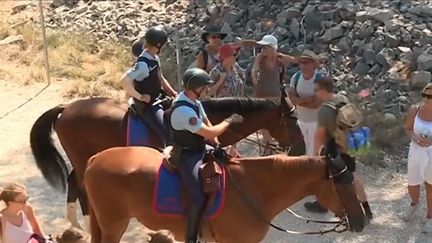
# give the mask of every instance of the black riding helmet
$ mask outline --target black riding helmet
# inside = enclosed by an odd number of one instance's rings
[[[202,69],[198,68],[189,68],[183,75],[183,87],[187,90],[192,90],[192,91],[200,87],[208,85],[212,85],[213,83],[212,79],[210,77],[207,72]]]
[[[155,26],[148,29],[144,37],[145,37],[146,44],[147,43],[160,49],[166,43],[168,39],[168,35],[163,28],[159,26]]]

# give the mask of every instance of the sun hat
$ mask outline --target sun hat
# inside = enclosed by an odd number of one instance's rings
[[[222,41],[227,35],[226,33],[221,32],[221,29],[215,25],[211,25],[204,28],[204,32],[201,36],[201,38],[204,42],[208,43],[207,37],[211,34],[214,35],[219,35]]]

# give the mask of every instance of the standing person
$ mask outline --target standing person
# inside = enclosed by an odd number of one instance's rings
[[[168,35],[160,26],[149,28],[145,35],[145,44],[144,49],[138,58],[134,66],[125,73],[121,79],[123,87],[126,93],[133,98],[141,118],[158,134],[165,144],[169,141],[169,136],[163,124],[163,112],[162,105],[152,106],[156,99],[161,93],[162,89],[171,96],[177,96],[177,92],[173,89],[162,73],[161,68],[160,60],[157,54],[159,54],[161,49],[168,39]]]
[[[358,198],[361,203],[368,221],[370,221],[373,217],[362,182],[359,177],[355,172],[355,158],[348,154],[348,142],[346,139],[348,131],[348,125],[338,120],[338,114],[341,110],[337,108],[344,104],[351,104],[348,98],[342,95],[338,95],[334,94],[334,83],[332,79],[328,77],[324,77],[316,83],[316,98],[323,102],[319,109],[317,119],[318,122],[315,137],[314,151],[312,155],[322,155],[322,151],[324,144],[331,143],[336,143],[342,158],[350,171],[353,172],[354,178],[354,186],[355,186]],[[349,112],[347,107],[346,111],[350,114],[349,119],[350,125],[355,125],[351,123],[360,123],[362,115],[356,109]],[[328,210],[321,207],[317,201],[306,203],[305,207],[312,211],[325,212]]]
[[[202,163],[202,159],[207,148],[205,138],[214,144],[218,144],[217,136],[221,134],[228,128],[231,123],[237,122],[241,122],[242,117],[238,115],[234,115],[228,118],[216,125],[212,125],[208,119],[199,99],[204,97],[209,87],[213,82],[208,74],[204,70],[197,68],[191,68],[186,71],[183,76],[183,85],[184,89],[174,101],[171,109],[170,124],[173,137],[173,162],[176,166],[179,172],[181,179],[189,193],[190,203],[187,216],[187,227],[185,237],[185,243],[194,243],[198,242],[198,235],[200,231],[200,226],[205,208],[205,197],[198,174],[198,168]]]
[[[284,66],[289,63],[296,63],[296,59],[294,57],[277,52],[278,48],[278,41],[276,37],[272,35],[265,35],[261,40],[256,43],[262,47],[262,51],[256,56],[251,73],[251,80],[254,87],[254,96],[260,98],[279,98],[281,95],[281,83],[284,83]],[[268,131],[262,129],[263,139],[265,143],[269,143],[272,139]],[[264,151],[264,156],[270,153],[270,149],[266,148]]]
[[[236,56],[240,48],[231,44],[225,44],[220,47],[219,52],[221,63],[218,64],[211,70],[209,75],[214,82],[208,94],[213,97],[224,97],[243,96],[244,94],[245,74],[243,69],[237,64],[236,60]]]
[[[212,25],[205,28],[205,32],[201,36],[201,38],[206,44],[200,51],[196,57],[195,66],[204,70],[209,73],[216,65],[220,63],[219,49],[222,44],[222,40],[228,35],[226,33],[222,33],[218,27],[214,25]]]
[[[265,35],[261,40],[256,43],[262,46],[262,51],[257,56],[254,63],[251,76],[252,82],[254,86],[254,90],[255,96],[259,98],[270,97],[280,97],[281,93],[280,88],[281,82],[283,82],[284,70],[284,65],[297,62],[295,58],[289,55],[282,54],[277,52],[278,48],[278,42],[277,38],[272,35]]]
[[[236,61],[236,57],[241,47],[236,45],[230,44],[225,44],[220,47],[219,52],[221,63],[217,64],[210,72],[210,76],[214,83],[209,90],[208,95],[212,97],[225,97],[244,96],[244,88],[246,79],[244,70],[238,65]],[[228,146],[227,151],[232,157],[240,157],[236,144],[231,144],[233,145]]]
[[[306,155],[313,156],[315,137],[317,126],[317,116],[318,108],[321,104],[320,100],[315,97],[315,83],[322,78],[322,75],[318,69],[319,65],[319,59],[317,55],[311,51],[305,50],[298,58],[298,63],[301,70],[295,73],[291,79],[288,94],[291,102],[297,107],[298,123],[302,132],[306,148]]]
[[[36,218],[33,208],[28,202],[28,195],[25,186],[17,183],[10,183],[3,188],[3,190],[0,189],[0,200],[5,202],[6,206],[3,210],[0,211],[0,235],[3,243],[26,243],[30,242],[35,233],[35,237],[46,238]]]
[[[408,158],[408,191],[411,201],[405,213],[404,218],[405,221],[411,221],[414,217],[419,205],[420,189],[420,184],[425,183],[427,210],[426,221],[423,228],[423,232],[432,232],[432,83],[429,83],[422,91],[423,102],[420,104],[412,107],[409,112],[405,124],[405,131],[407,135],[411,140]]]

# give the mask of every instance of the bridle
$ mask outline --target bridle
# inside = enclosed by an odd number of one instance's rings
[[[256,145],[259,149],[261,155],[261,148],[263,147],[265,148],[269,148],[272,152],[289,154],[291,150],[292,146],[290,145],[286,145],[282,146],[278,143],[279,144],[275,144],[268,142],[264,143],[264,142],[259,141],[259,139],[255,140],[248,138],[243,138],[243,136],[238,133],[234,132],[232,129],[228,129],[228,131],[238,138],[242,139],[252,144]],[[276,128],[274,129],[277,131],[279,130],[281,126],[286,126],[287,122],[286,119],[298,119],[292,115],[295,111],[295,107],[294,107],[287,112],[286,109],[285,109],[281,107],[279,112],[280,112],[278,124]]]

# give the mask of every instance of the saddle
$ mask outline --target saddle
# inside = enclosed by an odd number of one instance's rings
[[[162,107],[165,112],[170,109],[172,102],[172,98],[171,98],[167,96],[163,93],[161,93],[156,99],[156,100],[153,104],[149,104],[134,100],[131,96],[128,100],[128,104],[129,110],[133,115],[142,120],[144,110],[152,106],[158,105],[162,105]]]
[[[205,194],[213,194],[219,191],[221,183],[222,177],[222,167],[218,164],[221,162],[219,156],[215,155],[214,150],[210,150],[205,153],[203,158],[203,162],[200,167],[199,172],[201,179],[202,187]],[[165,168],[171,172],[176,172],[177,170],[176,165],[172,162],[173,154],[173,146],[168,146],[163,152],[165,156],[164,160],[163,160],[162,164]]]

